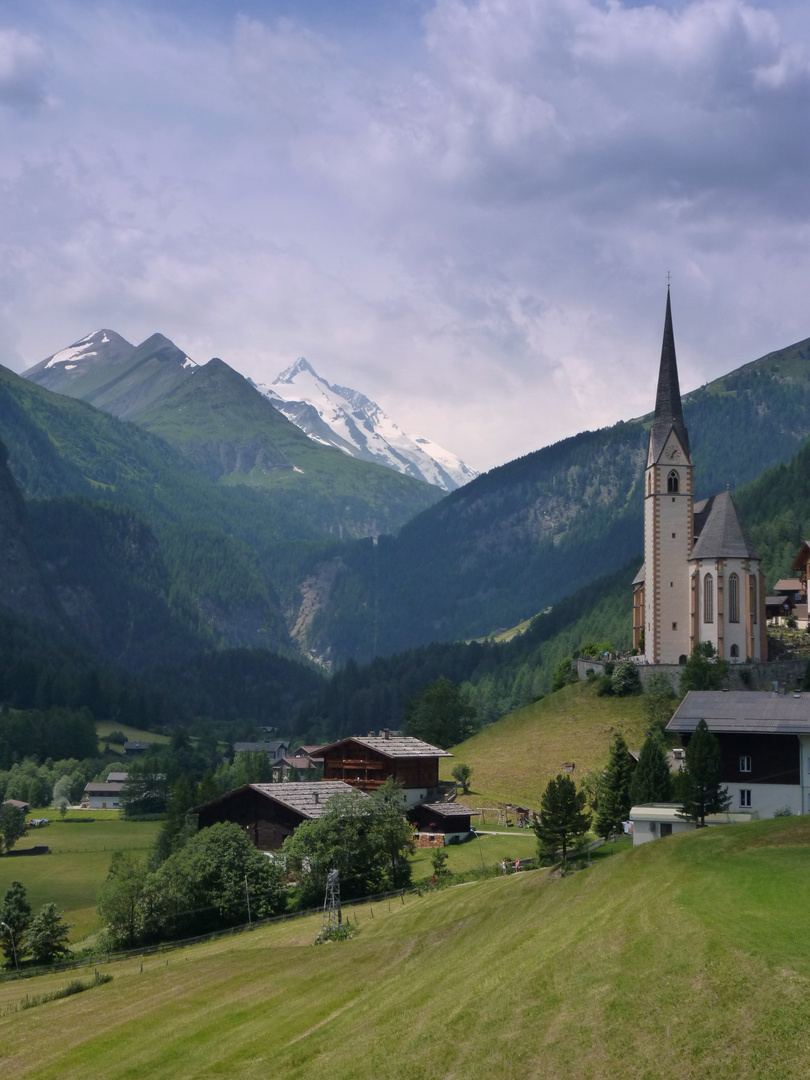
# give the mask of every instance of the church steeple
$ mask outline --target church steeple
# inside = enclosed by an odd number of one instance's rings
[[[657,461],[673,427],[688,459],[691,456],[687,429],[684,423],[678,377],[671,311],[669,286],[668,285],[665,321],[654,418],[650,434],[650,460]]]

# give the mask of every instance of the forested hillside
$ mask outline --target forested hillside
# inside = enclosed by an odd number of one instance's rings
[[[498,627],[515,625],[604,573],[615,570],[640,550],[642,534],[642,473],[648,417],[564,440],[481,476],[408,523],[396,537],[354,544],[343,552],[327,598],[312,621],[307,642],[309,648],[337,659],[391,653],[434,639],[447,640],[485,635]],[[685,397],[684,412],[692,443],[697,498],[753,481],[765,468],[788,460],[810,434],[810,340],[765,357]]]

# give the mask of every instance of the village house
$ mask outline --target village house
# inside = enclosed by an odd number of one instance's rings
[[[718,740],[721,760],[721,784],[727,787],[732,798],[731,811],[755,811],[760,818],[772,818],[778,810],[799,814],[810,812],[810,695],[798,692],[785,694],[745,691],[690,691],[667,726],[667,731],[678,733],[686,742],[702,718]]]
[[[329,799],[334,794],[353,791],[352,787],[340,781],[316,781],[309,782],[267,783],[249,784],[218,797],[194,809],[198,817],[198,828],[202,829],[220,822],[234,822],[243,829],[257,848],[264,851],[277,851],[299,825],[306,821],[316,820],[323,814]]]
[[[449,844],[462,841],[468,838],[471,832],[471,817],[475,811],[468,807],[454,802],[438,802],[436,803],[422,803],[411,808],[408,813],[408,818],[416,830],[416,844]]]
[[[233,748],[235,754],[242,752],[255,752],[260,751],[266,754],[270,762],[274,764],[281,761],[289,751],[290,746],[289,741],[275,740],[274,741],[254,742],[235,742]]]
[[[321,748],[316,753],[324,761],[324,780],[342,781],[365,792],[376,790],[390,777],[402,786],[404,801],[410,806],[440,798],[442,793],[439,777],[439,758],[452,757],[450,753],[417,739],[384,731],[378,736],[355,736]]]

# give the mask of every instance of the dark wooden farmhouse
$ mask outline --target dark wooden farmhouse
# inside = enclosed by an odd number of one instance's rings
[[[680,733],[686,743],[700,720],[704,720],[719,742],[721,758],[721,782],[732,797],[731,810],[752,810],[761,818],[773,817],[777,810],[787,808],[794,814],[810,813],[810,694],[779,694],[749,691],[690,691],[668,725],[666,730]]]
[[[323,813],[328,799],[336,793],[351,791],[352,787],[341,782],[321,782],[302,782],[249,784],[218,797],[194,809],[198,817],[198,829],[204,828],[220,822],[234,822],[246,831],[254,845],[261,850],[272,851],[280,848],[284,840],[303,822],[318,819]]]
[[[409,806],[439,797],[440,790],[439,773],[439,758],[454,756],[447,752],[415,738],[384,733],[379,736],[351,737],[321,748],[316,754],[324,761],[324,780],[342,781],[366,792],[376,790],[390,777],[402,785],[405,800]]]
[[[419,837],[436,838],[443,837],[445,845],[455,839],[462,840],[471,833],[471,816],[475,812],[468,807],[454,802],[422,803],[411,808],[408,814],[408,818],[415,828]]]

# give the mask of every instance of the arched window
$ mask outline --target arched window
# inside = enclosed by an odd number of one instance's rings
[[[714,615],[714,599],[713,578],[711,574],[707,573],[704,578],[704,623],[712,623]]]
[[[729,622],[734,623],[739,623],[739,579],[737,573],[732,573],[729,578]]]
[[[667,489],[669,493],[679,493],[679,477],[677,472],[674,470],[669,473],[667,484]]]
[[[751,620],[753,624],[757,624],[757,612],[758,608],[757,599],[756,580],[754,574],[750,574],[749,577],[749,609],[751,613]]]
[[[733,658],[739,658],[739,647],[737,644],[733,644],[730,649],[730,656]]]

